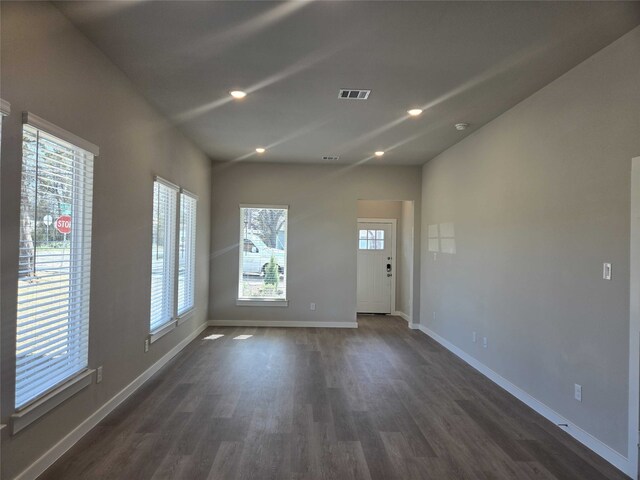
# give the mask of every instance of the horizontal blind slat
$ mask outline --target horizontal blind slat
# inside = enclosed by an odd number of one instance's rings
[[[72,334],[82,333],[87,327],[81,327],[77,329],[70,330],[64,326],[60,326],[59,331],[51,333],[47,335],[47,342],[44,347],[37,342],[33,342],[30,344],[21,344],[19,349],[17,349],[17,356],[28,355],[37,351],[42,353],[48,351],[62,342],[66,342],[65,337],[68,337]],[[25,363],[23,362],[19,364]]]
[[[68,341],[64,343],[61,338],[57,345],[53,346],[53,345],[45,350],[22,354],[17,362],[17,377],[23,376],[29,373],[38,371],[40,366],[58,357],[64,352],[74,352],[82,345],[80,342],[76,348],[69,348]],[[78,353],[70,353],[65,356],[71,357],[76,355]]]

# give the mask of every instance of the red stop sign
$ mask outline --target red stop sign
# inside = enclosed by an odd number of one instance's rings
[[[55,227],[60,233],[65,234],[69,234],[71,231],[71,224],[72,220],[71,216],[67,215],[63,215],[58,217],[55,221]]]

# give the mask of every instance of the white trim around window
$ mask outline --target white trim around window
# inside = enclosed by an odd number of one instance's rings
[[[195,287],[196,253],[197,196],[185,189],[181,189],[179,207],[178,236],[177,244],[178,248],[177,257],[177,286],[176,317],[179,323],[185,320],[190,312],[194,310],[195,306]]]
[[[192,317],[195,311],[196,270],[197,195],[159,176],[154,176],[154,193],[153,212],[151,293],[150,332],[148,336],[150,345],[155,342]]]
[[[237,306],[252,307],[258,306],[263,307],[288,307],[289,303],[288,300],[262,299],[247,299],[239,298],[235,301]]]
[[[23,112],[23,123],[38,129],[88,152],[95,156],[99,156],[99,147],[96,145],[40,117],[30,112]]]
[[[239,204],[239,211],[240,226],[239,231],[238,278],[238,286],[236,302],[236,306],[257,306],[288,307],[287,288],[288,266],[288,237],[289,205],[255,204]],[[266,281],[269,274],[267,269],[271,261],[277,266],[273,279],[273,283]],[[284,212],[284,216],[279,216],[278,212]]]
[[[154,181],[162,184],[177,191],[180,191],[180,187],[177,185],[159,176],[155,175],[154,176]]]
[[[155,177],[153,187],[152,241],[151,286],[149,332],[152,343],[175,327],[175,282],[177,223],[177,215],[179,187],[159,177]]]
[[[88,366],[92,204],[93,194],[93,162],[95,154],[84,148],[88,143],[71,134],[61,138],[51,133],[66,131],[31,115],[23,115],[21,188],[18,292],[17,296],[15,386],[14,408],[16,412],[12,417],[13,431],[17,432],[91,383],[91,371]],[[39,129],[45,123],[49,126],[46,131]],[[56,189],[49,187],[54,180]],[[81,146],[70,141],[78,141]],[[43,225],[49,226],[45,232]]]
[[[11,416],[11,435],[16,434],[59,405],[80,391],[92,384],[94,369],[86,369],[67,381],[32,404],[16,413]]]
[[[4,100],[0,98],[0,115],[5,116],[9,115],[11,111],[11,106],[9,102]]]

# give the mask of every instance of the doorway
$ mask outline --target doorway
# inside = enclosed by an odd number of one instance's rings
[[[396,283],[394,278],[395,272],[397,219],[365,219],[358,219],[357,276],[357,313],[367,313],[390,314],[395,310]]]

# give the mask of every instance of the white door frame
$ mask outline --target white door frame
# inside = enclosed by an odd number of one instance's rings
[[[629,384],[628,457],[629,469],[626,473],[634,479],[638,478],[639,459],[638,450],[640,423],[640,157],[632,158],[631,177],[630,261],[630,324],[629,347]]]
[[[357,218],[356,229],[356,256],[358,246],[357,242],[358,228],[358,223],[379,223],[392,224],[392,245],[391,252],[392,250],[391,261],[392,271],[391,294],[391,301],[390,305],[391,315],[397,315],[396,306],[396,286],[397,278],[396,267],[397,245],[397,219],[391,218]]]

